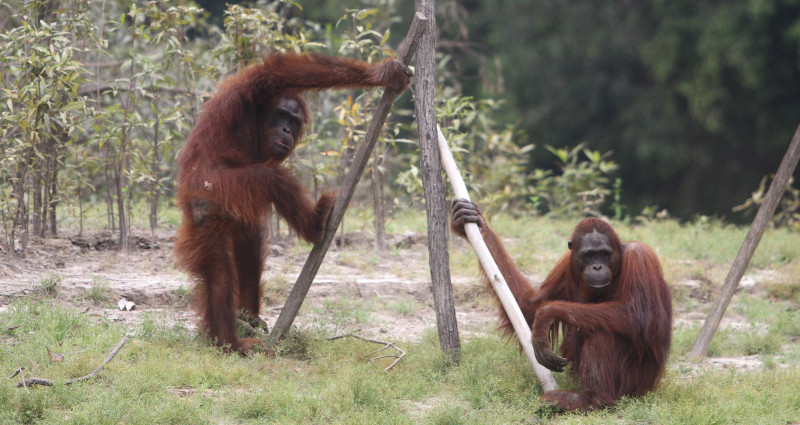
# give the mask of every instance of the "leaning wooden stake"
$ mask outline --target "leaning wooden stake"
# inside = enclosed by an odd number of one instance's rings
[[[393,102],[399,93],[385,90],[380,100],[375,113],[366,133],[363,141],[344,180],[328,219],[322,241],[315,244],[307,259],[273,328],[267,342],[270,348],[282,337],[292,324],[307,294],[312,282],[318,271],[355,190],[357,184],[365,168]],[[398,49],[398,58],[403,64],[408,65],[416,49],[416,45],[422,33],[426,17],[418,13],[414,17],[406,37]]]
[[[531,331],[513,295],[482,237],[478,226],[473,223],[467,223],[464,229],[468,239],[472,246],[482,266],[511,322],[522,347],[532,366],[536,375],[545,391],[550,391],[558,388],[552,373],[546,368],[537,362],[533,349]],[[437,124],[438,143],[443,166],[451,183],[456,198],[469,199],[469,194],[448,146],[446,139]]]
[[[695,343],[690,354],[691,359],[698,362],[705,357],[712,339],[719,325],[723,315],[735,292],[743,275],[778,204],[800,159],[800,126],[798,126],[785,155],[761,205],[732,266],[725,280],[720,293],[716,299]]]

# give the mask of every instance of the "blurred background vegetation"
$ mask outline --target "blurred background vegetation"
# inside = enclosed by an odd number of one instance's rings
[[[763,177],[775,172],[800,119],[800,2],[793,0],[739,0],[699,2],[688,0],[609,1],[495,0],[474,0],[440,3],[441,53],[450,54],[465,92],[476,97],[491,97],[505,100],[498,123],[514,123],[532,144],[562,147],[585,143],[590,150],[612,151],[623,186],[622,202],[636,212],[654,204],[683,219],[700,214],[724,216],[739,222],[753,217],[731,213],[731,207],[747,199]],[[553,158],[538,148],[530,153],[530,168],[551,167]]]
[[[800,0],[733,0],[724,2],[662,1],[438,0],[438,116],[472,191],[487,211],[559,216],[604,215],[631,221],[669,216],[690,221],[707,216],[741,224],[751,219],[797,125],[800,108]],[[99,216],[126,249],[134,222],[155,232],[161,225],[175,225],[164,213],[173,210],[175,159],[203,104],[218,81],[273,51],[315,51],[376,62],[390,55],[405,33],[415,5],[409,0],[262,0],[257,2],[88,0],[6,0],[0,9],[0,250],[24,253],[30,236],[52,236],[63,226],[82,232],[87,215]],[[337,187],[372,114],[377,92],[337,91],[308,95],[314,114],[306,139],[290,162],[314,192]],[[399,98],[367,174],[370,185],[364,184],[354,201],[369,215],[369,204],[386,203],[389,216],[422,202],[411,93]],[[790,186],[776,217],[776,224],[798,227],[798,191]],[[388,218],[375,216],[376,231]]]

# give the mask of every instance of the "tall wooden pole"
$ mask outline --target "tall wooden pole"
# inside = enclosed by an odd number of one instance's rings
[[[364,140],[359,148],[337,196],[332,210],[328,219],[322,241],[315,244],[311,251],[269,336],[268,344],[271,348],[285,333],[290,327],[297,314],[320,267],[338,227],[343,219],[347,207],[354,193],[356,186],[362,175],[393,102],[399,93],[385,90],[380,100],[375,113],[365,135]],[[416,46],[425,27],[426,17],[417,13],[414,17],[406,37],[398,49],[398,59],[404,64],[408,65],[416,50]]]
[[[706,355],[712,339],[748,265],[779,202],[800,159],[800,126],[798,126],[787,151],[772,182],[730,270],[695,343],[689,356],[695,361],[702,360]]]
[[[461,349],[452,291],[449,262],[447,231],[448,217],[446,202],[446,190],[441,177],[441,165],[437,143],[437,123],[435,111],[435,99],[436,85],[434,72],[435,68],[435,29],[434,0],[416,0],[416,10],[429,18],[424,30],[416,55],[415,96],[415,108],[420,140],[420,160],[427,217],[429,261],[439,340],[442,348],[449,360],[455,363],[460,362]]]

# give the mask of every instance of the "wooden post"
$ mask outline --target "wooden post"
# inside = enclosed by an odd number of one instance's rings
[[[338,227],[344,216],[347,207],[354,193],[357,184],[365,169],[371,153],[388,115],[393,102],[399,93],[385,90],[359,149],[356,154],[336,198],[333,208],[327,221],[322,241],[315,244],[310,253],[271,332],[267,342],[269,347],[273,347],[290,327],[298,312],[329,247]],[[404,64],[408,65],[415,52],[417,44],[425,27],[426,17],[418,13],[414,17],[406,37],[398,49],[398,59]]]
[[[694,361],[701,361],[706,355],[712,339],[719,325],[723,315],[735,292],[743,275],[778,204],[800,159],[800,126],[798,126],[785,155],[750,228],[743,243],[718,295],[694,345],[689,356]]]
[[[417,51],[415,85],[415,108],[420,140],[420,159],[427,218],[429,261],[439,340],[442,348],[449,360],[455,363],[460,363],[461,350],[450,277],[447,233],[448,215],[446,204],[446,190],[442,181],[440,160],[436,142],[437,136],[436,132],[435,97],[436,85],[434,76],[435,60],[435,21],[433,0],[416,0],[416,10],[429,18]]]
[[[513,326],[516,335],[525,354],[532,366],[537,377],[541,384],[544,391],[558,390],[557,384],[550,370],[539,364],[535,357],[532,344],[532,333],[509,287],[484,241],[477,225],[473,223],[467,223],[464,227],[465,233],[479,260]],[[437,124],[438,144],[443,166],[451,183],[455,198],[470,199],[468,192],[445,138]]]

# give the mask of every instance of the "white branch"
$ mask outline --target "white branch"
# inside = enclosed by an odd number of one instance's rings
[[[485,243],[476,224],[468,222],[464,227],[466,235],[476,254],[498,297],[510,320],[523,349],[533,368],[536,375],[545,391],[557,390],[557,384],[550,370],[539,364],[536,359],[533,349],[531,331],[516,301]],[[470,199],[466,187],[441,130],[437,124],[438,140],[442,163],[450,181],[456,198]]]

